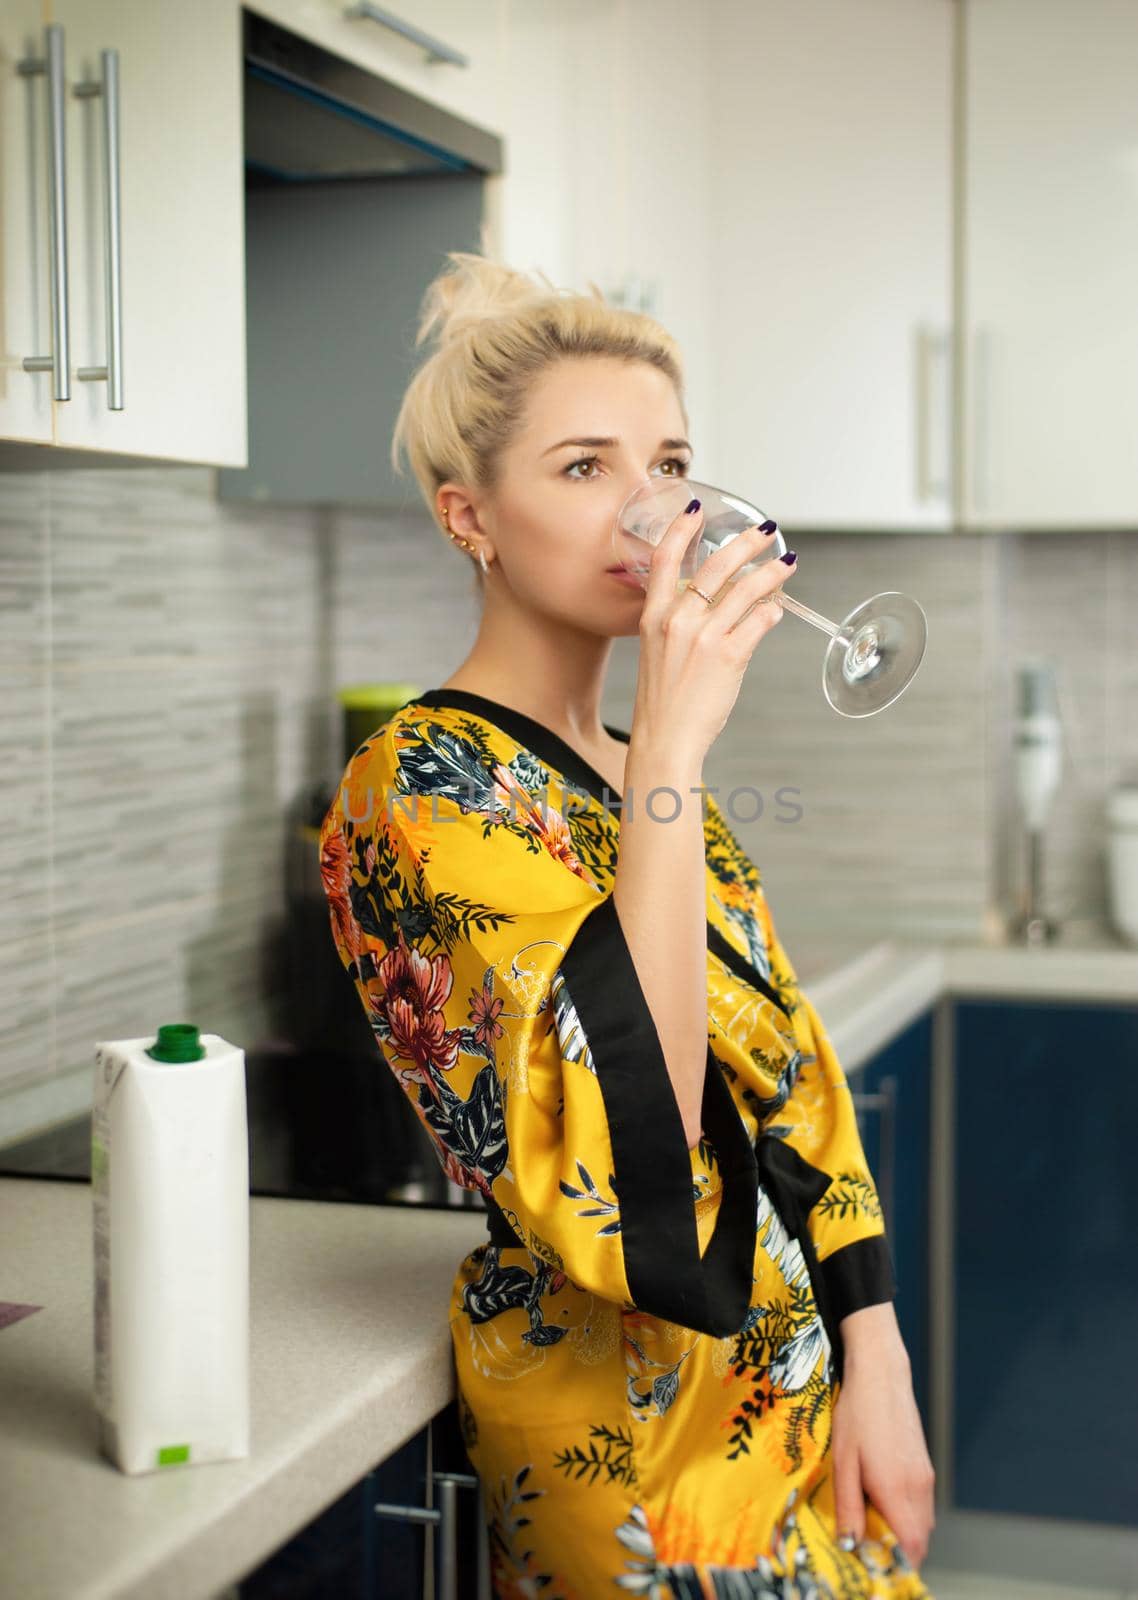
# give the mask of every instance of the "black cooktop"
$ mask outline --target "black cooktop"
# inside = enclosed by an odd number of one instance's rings
[[[273,1044],[245,1052],[251,1195],[377,1204],[484,1208],[480,1196],[448,1182],[418,1117],[388,1068],[378,1057]],[[47,1131],[0,1146],[0,1175],[91,1182],[91,1112],[87,1111]]]

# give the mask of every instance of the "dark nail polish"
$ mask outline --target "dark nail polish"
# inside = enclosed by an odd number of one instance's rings
[[[762,532],[769,533],[775,531],[778,525],[776,521],[769,519],[759,525]]]
[[[790,550],[778,558],[778,559],[788,566],[793,564],[796,560],[796,551]]]
[[[685,514],[691,514],[698,510],[701,503],[698,498],[693,498],[685,508]]]

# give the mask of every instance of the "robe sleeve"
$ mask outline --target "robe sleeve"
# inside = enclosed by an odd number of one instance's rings
[[[892,1300],[897,1288],[880,1199],[863,1148],[848,1080],[817,1009],[799,987],[795,970],[775,930],[769,907],[763,900],[771,978],[787,1004],[804,1063],[784,1104],[770,1120],[767,1132],[776,1135],[794,1152],[807,1229],[818,1261],[835,1323],[859,1308]]]
[[[321,869],[336,947],[368,1016],[379,1050],[411,1099],[449,1175],[498,1206],[527,1249],[584,1289],[721,1338],[739,1330],[750,1308],[755,1257],[758,1180],[756,1155],[709,1045],[702,1115],[722,1180],[712,1196],[693,1185],[693,1164],[660,1041],[612,900],[579,859],[562,813],[519,785],[513,771],[448,730],[419,726],[419,744],[392,725],[354,757],[320,831]]]

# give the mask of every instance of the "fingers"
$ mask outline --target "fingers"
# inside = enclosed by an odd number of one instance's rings
[[[894,1538],[910,1564],[917,1570],[927,1556],[932,1530],[935,1524],[935,1473],[928,1458],[922,1466],[912,1466],[886,1483],[876,1485],[869,1491],[872,1504],[884,1517]],[[839,1518],[838,1525],[840,1532],[843,1526]]]
[[[833,1482],[836,1524],[841,1548],[849,1551],[864,1537],[866,1520],[865,1503],[858,1452],[852,1443],[843,1446],[834,1438]]]
[[[891,1522],[892,1529],[908,1560],[915,1567],[919,1567],[926,1557],[931,1531],[935,1523],[935,1474],[929,1461],[911,1483],[907,1497],[898,1497],[901,1503]]]
[[[739,666],[746,666],[759,642],[781,621],[785,612],[775,599],[768,603],[759,600],[753,603],[740,622],[725,633],[708,631],[699,636],[710,652]]]
[[[788,567],[780,560],[772,560],[743,574],[725,586],[716,600],[711,625],[721,634],[730,634],[761,602],[763,613],[773,613],[775,621],[783,615],[778,596],[783,584],[796,567],[796,563]]]
[[[699,499],[692,499],[686,509],[675,517],[660,542],[654,548],[650,559],[645,608],[649,612],[670,607],[675,602],[679,571],[684,555],[702,524],[703,516]]]
[[[713,631],[719,639],[759,600],[788,577],[788,569],[772,561],[761,561],[762,550],[774,536],[753,525],[745,530],[726,547],[702,563],[689,583],[692,598],[700,601],[700,608],[684,602],[676,607],[675,616],[679,623],[702,631],[709,625],[704,612],[715,611]],[[759,559],[761,564],[735,577],[731,575]],[[730,567],[718,566],[721,557],[730,559]],[[674,566],[670,573],[677,576]],[[670,532],[662,544],[671,538]]]
[[[751,525],[712,553],[699,567],[694,576],[694,582],[708,594],[715,595],[742,566],[761,557],[778,537],[777,524],[770,520],[760,525]]]
[[[776,562],[768,563],[736,580],[720,598],[713,609],[716,614],[705,623],[707,642],[729,659],[746,664],[760,640],[780,622],[785,614],[780,599],[782,585],[791,570]]]

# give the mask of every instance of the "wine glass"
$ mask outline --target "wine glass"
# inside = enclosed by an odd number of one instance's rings
[[[780,589],[778,599],[782,606],[831,636],[823,661],[822,683],[825,697],[835,711],[847,717],[865,717],[887,708],[902,694],[920,666],[927,640],[927,617],[918,602],[906,594],[887,590],[860,603],[839,626]],[[624,502],[614,523],[613,540],[616,557],[627,572],[647,586],[651,549],[660,543],[669,527],[694,496],[701,501],[702,521],[682,559],[678,588],[685,589],[704,560],[748,528],[769,520],[764,511],[737,495],[685,477],[665,477],[640,486]],[[778,529],[766,549],[731,575],[728,582],[787,551],[787,543]]]

